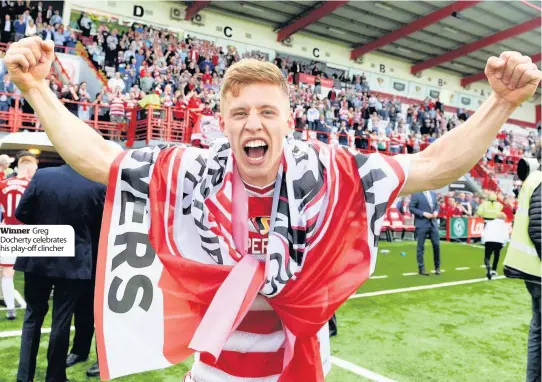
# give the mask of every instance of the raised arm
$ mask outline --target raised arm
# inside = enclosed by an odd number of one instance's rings
[[[523,56],[517,52],[504,52],[498,57],[491,57],[487,62],[485,73],[493,90],[492,94],[465,123],[449,132],[421,152],[410,156],[411,164],[408,178],[401,194],[405,195],[419,191],[439,189],[454,181],[469,171],[480,159],[494,140],[498,132],[517,107],[525,101],[532,97],[540,81],[542,74],[528,56]]]
[[[94,130],[66,109],[49,88],[45,79],[49,72],[54,58],[54,43],[50,41],[44,41],[39,37],[31,37],[12,44],[5,55],[5,63],[12,81],[20,90],[23,96],[30,104],[38,116],[49,138],[59,154],[68,165],[87,178],[107,185],[110,166],[122,149],[109,144]]]

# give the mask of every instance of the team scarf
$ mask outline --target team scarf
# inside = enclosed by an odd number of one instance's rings
[[[100,240],[95,307],[98,353],[102,381],[144,371],[164,368],[183,361],[195,352],[208,353],[217,360],[226,341],[243,319],[259,293],[265,296],[282,321],[286,339],[283,366],[279,381],[324,381],[317,333],[341,305],[367,279],[374,268],[377,240],[386,207],[396,196],[404,179],[403,169],[395,162],[317,143],[309,144],[292,139],[286,139],[275,186],[266,260],[262,263],[245,254],[248,241],[247,196],[237,170],[230,145],[226,140],[217,140],[209,150],[174,146],[162,146],[125,152],[116,159],[111,170]],[[374,182],[379,182],[394,192],[375,197]]]

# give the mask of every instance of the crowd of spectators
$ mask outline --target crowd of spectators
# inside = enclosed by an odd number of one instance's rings
[[[46,40],[53,40],[56,45],[62,46],[75,47],[77,40],[76,34],[71,30],[69,26],[64,27],[62,17],[58,8],[51,4],[46,7],[41,2],[20,1],[2,1],[0,8],[0,40],[2,43],[15,42],[25,37],[39,36]]]
[[[502,211],[506,216],[508,221],[512,221],[515,213],[518,207],[517,197],[516,193],[509,195],[504,194],[500,192],[496,194],[488,189],[483,189],[481,193],[477,193],[458,191],[452,191],[445,193],[438,193],[437,195],[439,206],[439,212],[438,217],[441,219],[446,219],[454,217],[475,217],[479,215],[478,212],[480,205],[490,198],[492,194],[496,197],[495,201],[503,205]],[[396,203],[396,208],[400,211],[408,211],[409,197],[402,197]],[[402,208],[399,207],[402,203]]]
[[[187,109],[211,116],[219,111],[219,91],[225,70],[235,62],[248,57],[264,60],[268,59],[266,54],[256,51],[239,54],[235,46],[220,47],[213,42],[185,35],[182,39],[174,32],[140,24],[129,27],[110,28],[111,23],[95,25],[87,13],[82,13],[76,24],[81,33],[74,33],[69,26],[64,27],[58,11],[51,5],[45,10],[41,2],[6,3],[1,9],[6,20],[18,18],[8,34],[2,26],[2,38],[6,33],[8,41],[15,41],[25,35],[17,32],[17,25],[21,22],[28,26],[33,19],[37,33],[61,46],[74,46],[78,41],[82,41],[95,68],[106,74],[109,79],[98,94],[90,94],[86,83],[64,84],[52,74],[49,86],[76,116],[84,120],[92,119],[96,106],[99,121],[125,122],[135,105],[173,108],[176,119],[182,119]],[[445,113],[443,103],[438,99],[427,98],[418,104],[403,105],[397,98],[383,97],[372,91],[364,74],[348,76],[348,72],[337,73],[327,70],[324,63],[297,59],[277,54],[274,61],[290,84],[290,100],[296,123],[297,137],[307,136],[302,132],[312,131],[311,135],[327,143],[350,144],[359,149],[416,153],[466,120],[469,114],[459,108],[456,113]],[[511,156],[530,151],[536,138],[536,133],[530,135],[528,139],[518,143],[510,133],[503,133],[488,151],[486,158],[499,163],[509,161]],[[314,86],[297,82],[299,72],[315,76]],[[341,84],[324,92],[322,84],[324,78],[334,79],[334,85]]]
[[[338,144],[351,144],[359,149],[368,149],[392,152],[417,152],[466,120],[469,114],[459,108],[456,113],[445,115],[443,103],[438,99],[428,98],[416,105],[404,105],[395,98],[379,96],[372,91],[364,74],[348,77],[347,72],[330,74],[323,70],[324,63],[303,61],[277,54],[273,62],[280,68],[290,84],[290,98],[299,138],[303,130],[313,130],[316,137],[327,143],[335,143],[329,134],[333,134]],[[126,31],[111,30],[104,24],[96,26],[96,34],[91,39],[86,39],[88,52],[96,68],[109,75],[108,91],[113,94],[121,93],[127,104],[141,101],[148,94],[159,95],[152,98],[155,105],[175,107],[180,113],[187,108],[212,115],[219,110],[219,90],[225,70],[234,62],[249,57],[265,60],[267,56],[260,52],[247,52],[239,55],[235,46],[219,47],[213,42],[187,36],[180,40],[174,33],[139,24],[134,25]],[[337,79],[343,86],[339,88],[332,87],[325,95],[321,84],[324,78]],[[298,83],[296,76],[299,72],[315,76],[315,86]],[[77,25],[82,29],[89,29],[89,16],[83,13]],[[531,150],[529,145],[521,150]]]

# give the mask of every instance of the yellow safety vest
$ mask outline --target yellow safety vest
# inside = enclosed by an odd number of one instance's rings
[[[505,266],[524,273],[528,275],[541,278],[541,261],[537,254],[536,248],[530,238],[528,233],[529,215],[528,215],[531,197],[534,191],[542,182],[542,172],[537,170],[530,174],[523,184],[518,197],[518,208],[514,220],[514,226],[509,246],[504,263]]]
[[[476,215],[477,213],[477,215],[486,219],[496,219],[498,213],[502,211],[503,210],[503,206],[500,202],[496,201],[484,201],[478,208]]]

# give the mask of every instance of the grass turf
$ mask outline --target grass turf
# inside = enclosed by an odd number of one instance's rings
[[[528,325],[530,318],[530,302],[528,293],[521,282],[505,280],[496,281],[349,300],[337,312],[339,323],[339,336],[332,339],[331,349],[333,355],[380,374],[401,381],[484,381],[488,380],[515,381],[524,379]],[[358,293],[401,288],[485,277],[482,248],[459,244],[441,243],[441,269],[446,271],[440,276],[403,276],[402,273],[417,272],[415,242],[382,243],[379,248],[391,251],[386,254],[380,253],[374,276],[384,275],[388,278],[371,279],[359,289]],[[0,338],[0,381],[11,381],[15,379],[20,341],[18,337]],[[142,382],[147,381],[178,381],[190,366],[192,361],[166,369],[118,379],[118,381]],[[334,365],[326,381],[363,381],[368,380]],[[36,380],[44,380],[48,335],[42,335],[36,375]],[[68,368],[68,376],[73,382],[86,381],[85,370],[96,360],[92,358],[87,363]],[[18,320],[10,322],[0,317],[0,331],[20,330],[24,311],[20,310]],[[432,270],[432,249],[427,240],[425,259],[426,269]],[[18,273],[15,287],[22,293],[22,277]],[[50,327],[50,312],[43,327]],[[468,267],[468,270],[455,270],[460,267]],[[515,314],[509,314],[511,305]]]

